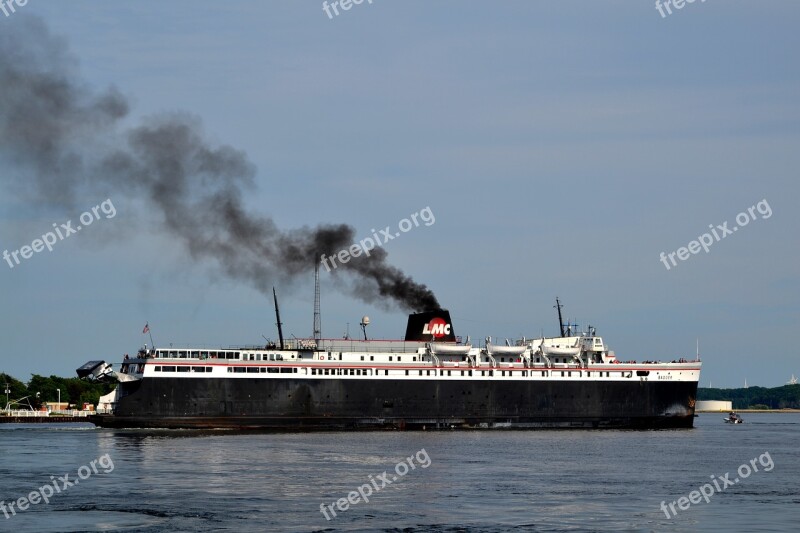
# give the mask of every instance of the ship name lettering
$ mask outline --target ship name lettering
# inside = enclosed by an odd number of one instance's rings
[[[445,335],[449,335],[451,331],[451,327],[450,324],[435,323],[431,326],[430,324],[425,324],[423,330],[423,334],[431,334],[437,336]]]

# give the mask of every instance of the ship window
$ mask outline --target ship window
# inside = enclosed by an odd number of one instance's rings
[[[493,376],[493,370],[489,370],[489,375],[490,377]]]
[[[186,358],[187,351],[178,351],[178,357],[181,358]]]
[[[247,369],[247,373],[259,373],[259,368],[257,367],[248,367]]]
[[[195,366],[194,366],[190,368],[192,372],[205,372],[205,367],[199,366],[201,367]]]
[[[374,356],[370,356],[370,361],[374,361]]]
[[[430,370],[425,371],[428,373],[425,375],[430,376]]]
[[[316,375],[317,371],[316,373],[316,368],[312,368],[311,370],[311,374],[314,375]]]
[[[464,377],[465,373],[462,369],[461,374],[462,377],[463,375]]]
[[[197,351],[192,351],[191,353],[191,357],[194,358],[199,358],[199,352]]]
[[[238,359],[239,359],[240,353],[241,352],[235,352],[235,358]]]
[[[342,358],[342,354],[340,351],[339,355],[339,359],[341,362]]]
[[[405,375],[408,376],[409,374],[409,370],[405,370]]]
[[[362,356],[364,355],[360,356],[360,360],[363,361],[364,361],[364,356]]]
[[[542,377],[546,377],[547,375],[547,371],[542,371],[541,373]]]
[[[228,367],[227,370],[228,373],[232,373],[233,372],[233,368],[232,367]]]
[[[177,357],[177,351],[170,351],[169,354],[170,357]]]
[[[572,376],[572,372],[570,370],[568,373],[568,377],[571,377]]]
[[[237,373],[246,373],[247,369],[246,367],[234,367],[234,372]]]
[[[447,372],[448,377],[449,376],[451,376],[451,372],[449,369]]]
[[[393,356],[389,356],[389,361],[392,361],[393,360]]]
[[[397,356],[399,357],[397,359],[399,363],[401,360],[401,356]]]
[[[416,362],[417,361],[417,357],[415,355],[413,358],[413,362]]]
[[[485,371],[481,371],[481,375],[484,376],[485,376]]]
[[[154,369],[155,372],[160,372],[161,370],[161,366],[155,366]]]
[[[562,378],[563,376],[564,378],[564,371],[562,371],[560,373]]]
[[[501,362],[505,362],[505,358],[503,357],[501,357]]]
[[[329,369],[325,369],[324,371],[324,375],[329,375]]]
[[[162,369],[165,372],[174,372],[176,371],[176,367],[174,366],[163,366]]]
[[[473,371],[471,370],[469,370],[468,373],[469,376],[472,376],[473,375]]]
[[[385,375],[388,375],[388,370],[385,370]]]
[[[648,376],[650,372],[648,371],[637,371],[636,374],[641,377],[642,376]]]

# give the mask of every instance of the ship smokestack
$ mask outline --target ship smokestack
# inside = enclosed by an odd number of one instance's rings
[[[405,338],[406,341],[441,342],[456,342],[456,338],[449,311],[444,309],[437,309],[435,310],[411,314],[409,316]]]

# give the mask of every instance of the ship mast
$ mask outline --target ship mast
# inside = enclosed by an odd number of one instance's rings
[[[282,323],[280,317],[278,303],[275,288],[273,285],[273,293],[274,301],[276,316],[276,323],[278,330],[280,345],[280,349],[283,350],[284,348],[284,339],[282,329]]]
[[[314,307],[313,330],[313,336],[318,346],[321,338],[321,322],[320,299],[320,289],[319,266],[319,261],[315,265],[315,290]]]
[[[553,307],[557,308],[558,314],[560,333],[561,337],[565,337],[564,323],[563,322],[561,310],[563,306],[560,302],[558,296],[556,299],[557,305]]]

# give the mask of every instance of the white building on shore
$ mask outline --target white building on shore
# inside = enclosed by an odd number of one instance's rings
[[[695,407],[696,412],[728,412],[732,411],[732,401],[697,401]]]

